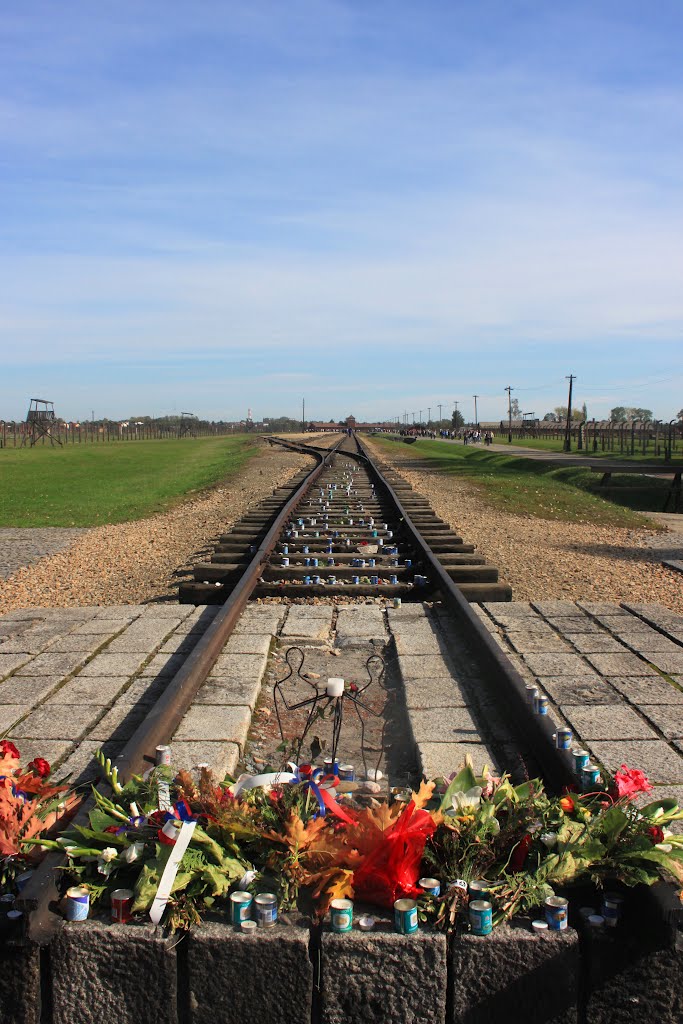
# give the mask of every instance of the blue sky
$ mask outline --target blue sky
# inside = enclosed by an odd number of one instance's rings
[[[480,419],[498,419],[506,409],[505,385],[512,385],[523,409],[541,414],[566,400],[566,374],[576,373],[575,398],[599,418],[617,404],[645,406],[667,420],[683,406],[683,8],[679,0],[578,0],[572,4],[519,0],[213,2],[4,0],[0,20],[0,417],[24,417],[29,397],[51,398],[64,417],[154,415],[183,410],[217,418],[299,413],[303,396],[311,418],[389,417],[457,402],[469,419],[477,392]]]

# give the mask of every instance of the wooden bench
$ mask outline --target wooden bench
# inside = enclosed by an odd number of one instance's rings
[[[681,478],[683,471],[683,466],[673,465],[651,464],[643,463],[636,467],[632,464],[611,463],[613,464],[598,465],[591,466],[591,472],[603,474],[599,487],[605,487],[609,486],[612,474],[627,475],[662,476],[672,476],[671,482],[662,511],[666,513],[670,500],[672,504],[671,511],[678,512],[681,504]]]

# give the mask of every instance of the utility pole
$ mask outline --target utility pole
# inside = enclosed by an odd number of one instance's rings
[[[305,432],[305,398],[302,398],[302,432]]]
[[[441,423],[442,417],[442,403],[440,403],[438,404],[439,414],[439,424]]]
[[[431,422],[431,407],[428,407],[428,427]]]
[[[419,420],[420,426],[422,423],[422,410],[420,410],[419,413]]]
[[[478,425],[477,400],[479,396],[475,394],[473,395],[474,401],[474,418],[475,420],[474,425],[476,429]]]
[[[565,378],[569,380],[568,404],[567,417],[563,450],[566,452],[571,452],[571,426],[572,404],[572,394],[573,380],[577,378],[571,374]]]
[[[508,443],[512,443],[512,429],[511,406],[511,393],[512,389],[511,386],[507,386],[504,390],[508,392],[508,408],[509,422]]]
[[[412,415],[412,424],[415,425],[415,417],[416,413],[414,410],[411,415]]]

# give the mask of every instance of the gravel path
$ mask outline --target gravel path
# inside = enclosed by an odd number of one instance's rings
[[[83,529],[46,527],[34,529],[28,528],[0,528],[0,579],[6,579],[23,566],[32,565],[44,557],[55,553],[69,547],[75,539],[87,531]]]
[[[680,535],[656,533],[643,529],[607,527],[559,522],[506,513],[489,507],[474,484],[441,475],[425,466],[408,446],[398,444],[388,453],[370,442],[370,447],[401,472],[411,485],[428,497],[436,513],[461,533],[465,540],[476,544],[478,551],[499,568],[502,578],[512,585],[514,600],[552,599],[655,602],[677,611],[683,606],[683,578],[681,574],[661,566],[666,550],[680,551]]]
[[[81,535],[66,549],[42,558],[35,564],[20,569],[0,583],[0,614],[18,608],[129,604],[137,604],[160,598],[177,599],[177,587],[181,578],[210,548],[210,542],[244,514],[246,509],[283,483],[302,467],[311,465],[310,458],[279,449],[265,447],[236,477],[223,487],[218,487],[165,513],[146,519],[82,531],[48,531]],[[44,535],[46,530],[24,530],[17,533]]]

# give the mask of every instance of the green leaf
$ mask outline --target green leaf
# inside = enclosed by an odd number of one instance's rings
[[[87,828],[79,825],[74,825],[74,830],[87,839],[93,840],[104,844],[104,846],[113,846],[126,847],[130,844],[125,836]]]
[[[600,821],[600,828],[608,845],[614,844],[621,833],[628,824],[628,817],[622,808],[617,806],[613,806],[602,815]]]
[[[676,812],[680,811],[683,814],[677,801],[671,798],[664,798],[654,801],[638,809],[644,817],[659,820],[663,815],[669,818],[672,814],[676,817]],[[662,811],[664,814],[657,815],[657,811]]]
[[[109,827],[113,825],[121,827],[123,823],[118,819],[95,807],[89,814],[90,825],[93,830],[102,833]]]
[[[477,780],[471,767],[466,765],[451,782],[448,787],[440,805],[440,810],[444,810],[452,806],[453,795],[457,792],[466,792],[477,785]]]

